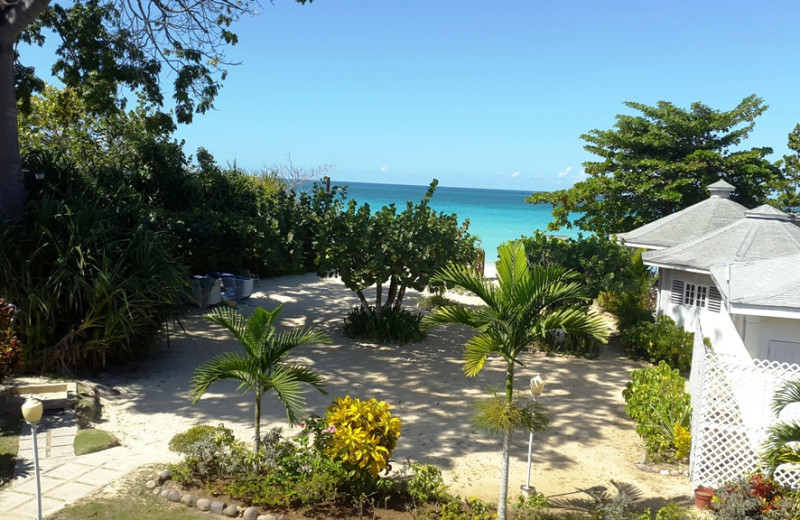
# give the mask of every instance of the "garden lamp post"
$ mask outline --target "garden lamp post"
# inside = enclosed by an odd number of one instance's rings
[[[529,494],[536,490],[530,485],[532,458],[532,449],[534,433],[531,429],[529,436],[527,476],[526,483],[520,487],[522,491]],[[542,393],[544,386],[544,381],[538,373],[537,375],[530,380],[530,390],[535,403],[537,398]]]
[[[43,414],[43,405],[41,401],[30,395],[21,408],[23,417],[30,426],[32,431],[34,466],[36,486],[37,510],[37,519],[42,520],[42,513],[41,490],[39,467],[37,439],[37,426]]]

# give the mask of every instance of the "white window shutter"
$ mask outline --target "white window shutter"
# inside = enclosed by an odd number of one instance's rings
[[[678,305],[683,303],[684,287],[684,281],[675,279],[672,282],[672,286],[671,290],[670,301],[673,304],[678,304]]]
[[[722,302],[721,295],[716,287],[712,285],[709,288],[709,297],[707,307],[709,311],[716,312],[720,312]]]

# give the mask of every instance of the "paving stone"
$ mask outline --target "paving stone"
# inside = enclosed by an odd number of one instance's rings
[[[11,510],[20,506],[28,501],[35,500],[35,495],[31,494],[17,492],[13,490],[7,490],[0,494],[0,513]],[[0,518],[2,518],[1,514]]]
[[[96,468],[80,476],[77,480],[85,483],[94,485],[98,487],[101,487],[111,482],[118,480],[124,473],[120,471],[111,470],[103,468]]]
[[[37,510],[37,503],[34,497],[34,499],[15,508],[13,512],[18,515],[30,518],[36,518]],[[42,496],[42,508],[43,516],[46,516],[64,507],[65,503],[61,501],[54,500],[46,496]]]
[[[48,497],[70,503],[89,494],[97,488],[94,486],[76,482],[67,482],[62,485],[47,492]]]
[[[45,493],[52,489],[61,485],[69,481],[62,479],[51,478],[49,475],[42,475],[40,478],[41,491]],[[30,495],[35,495],[36,491],[36,481],[34,477],[31,477],[19,483],[14,485],[14,490],[18,492],[32,494]]]
[[[81,464],[68,462],[48,471],[48,476],[59,478],[66,480],[84,480],[80,477],[93,471],[94,467]]]

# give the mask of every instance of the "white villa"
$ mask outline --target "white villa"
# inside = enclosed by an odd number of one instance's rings
[[[794,217],[766,205],[749,210],[727,198],[736,188],[721,180],[709,186],[710,198],[697,204],[617,237],[619,241],[630,247],[647,249],[642,256],[644,263],[659,270],[657,313],[668,315],[687,330],[695,333],[690,390],[692,397],[692,449],[690,457],[692,485],[719,486],[761,466],[760,456],[767,429],[776,419],[771,409],[774,392],[790,379],[800,379],[800,224]],[[800,473],[792,466],[775,473],[785,484],[800,487]],[[710,337],[711,350],[704,348],[701,336]]]
[[[749,359],[756,358],[789,363],[800,363],[800,226],[791,216],[766,205],[749,210],[727,198],[735,188],[723,180],[709,186],[710,198],[683,210],[619,236],[618,240],[630,247],[649,249],[642,256],[644,263],[659,269],[657,313],[668,315],[687,330],[693,332],[699,319],[704,334],[709,337],[716,352]]]

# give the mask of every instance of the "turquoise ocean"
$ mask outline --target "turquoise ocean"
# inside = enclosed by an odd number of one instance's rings
[[[436,211],[457,214],[460,222],[466,219],[470,221],[469,231],[480,238],[482,246],[486,252],[486,261],[492,263],[496,261],[498,247],[501,243],[524,236],[530,236],[537,230],[547,231],[547,225],[552,219],[550,204],[529,204],[524,201],[532,192],[526,191],[447,187],[439,185],[429,205]],[[427,186],[367,183],[332,180],[331,185],[346,186],[348,199],[353,199],[360,205],[367,203],[374,212],[387,204],[395,203],[399,210],[404,209],[407,201],[418,202],[423,198],[428,188]],[[549,234],[575,238],[578,234],[576,229],[563,229]]]

